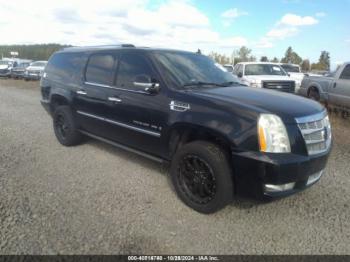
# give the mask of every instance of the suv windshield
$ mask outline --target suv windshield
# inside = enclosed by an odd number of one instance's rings
[[[46,62],[35,62],[30,65],[32,66],[45,67],[46,66]]]
[[[300,68],[298,66],[288,65],[281,65],[282,68],[287,72],[298,73],[300,72]]]
[[[5,61],[1,60],[0,63],[0,65],[10,65],[10,62],[9,61]]]
[[[180,86],[191,86],[191,85],[203,87],[204,86],[220,86],[231,85],[238,82],[237,81],[232,74],[227,72],[225,68],[220,65],[215,64],[213,60],[206,56],[194,53],[181,52],[167,51],[163,51],[159,52],[153,52],[156,59],[167,71],[176,82]]]
[[[282,75],[282,76],[286,75],[285,71],[279,66],[278,65],[270,64],[247,64],[245,67],[245,75]]]

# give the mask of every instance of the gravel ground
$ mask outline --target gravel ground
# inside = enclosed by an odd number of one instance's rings
[[[50,118],[39,104],[40,95],[38,83],[0,79],[0,254],[127,254],[132,253],[161,254],[350,254],[350,163],[350,121],[332,117],[335,142],[326,173],[318,184],[299,194],[266,204],[258,204],[246,199],[236,200],[228,207],[213,215],[198,214],[181,203],[170,186],[166,167],[135,155],[96,141],[90,140],[80,146],[68,148],[59,145],[54,136]]]

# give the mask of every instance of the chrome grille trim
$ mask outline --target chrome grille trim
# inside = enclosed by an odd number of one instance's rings
[[[307,150],[309,155],[314,155],[326,152],[329,148],[331,144],[331,130],[330,125],[326,119],[327,115],[327,111],[323,111],[323,112],[313,115],[299,118],[295,118],[297,123],[300,131],[304,139]]]

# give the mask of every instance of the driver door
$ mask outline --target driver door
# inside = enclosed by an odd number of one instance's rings
[[[120,59],[116,77],[116,83],[115,87],[108,90],[108,120],[109,120],[112,139],[120,143],[154,155],[162,156],[165,152],[164,143],[161,143],[163,130],[167,122],[169,105],[169,101],[165,93],[165,88],[161,89],[157,92],[153,93],[147,91],[147,84],[153,83],[162,85],[150,61],[146,56],[139,52],[125,51],[120,55]]]

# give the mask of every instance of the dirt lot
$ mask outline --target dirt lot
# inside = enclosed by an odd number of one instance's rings
[[[38,83],[0,79],[0,254],[7,254],[103,254],[129,253],[206,254],[350,254],[350,121],[332,117],[335,142],[326,173],[319,183],[308,190],[288,198],[266,204],[258,204],[248,200],[237,200],[225,209],[213,215],[201,215],[188,208],[178,200],[167,179],[167,168],[144,158],[113,148],[105,144],[91,140],[78,147],[66,148],[58,144],[52,131],[51,120],[39,103],[40,95]]]

